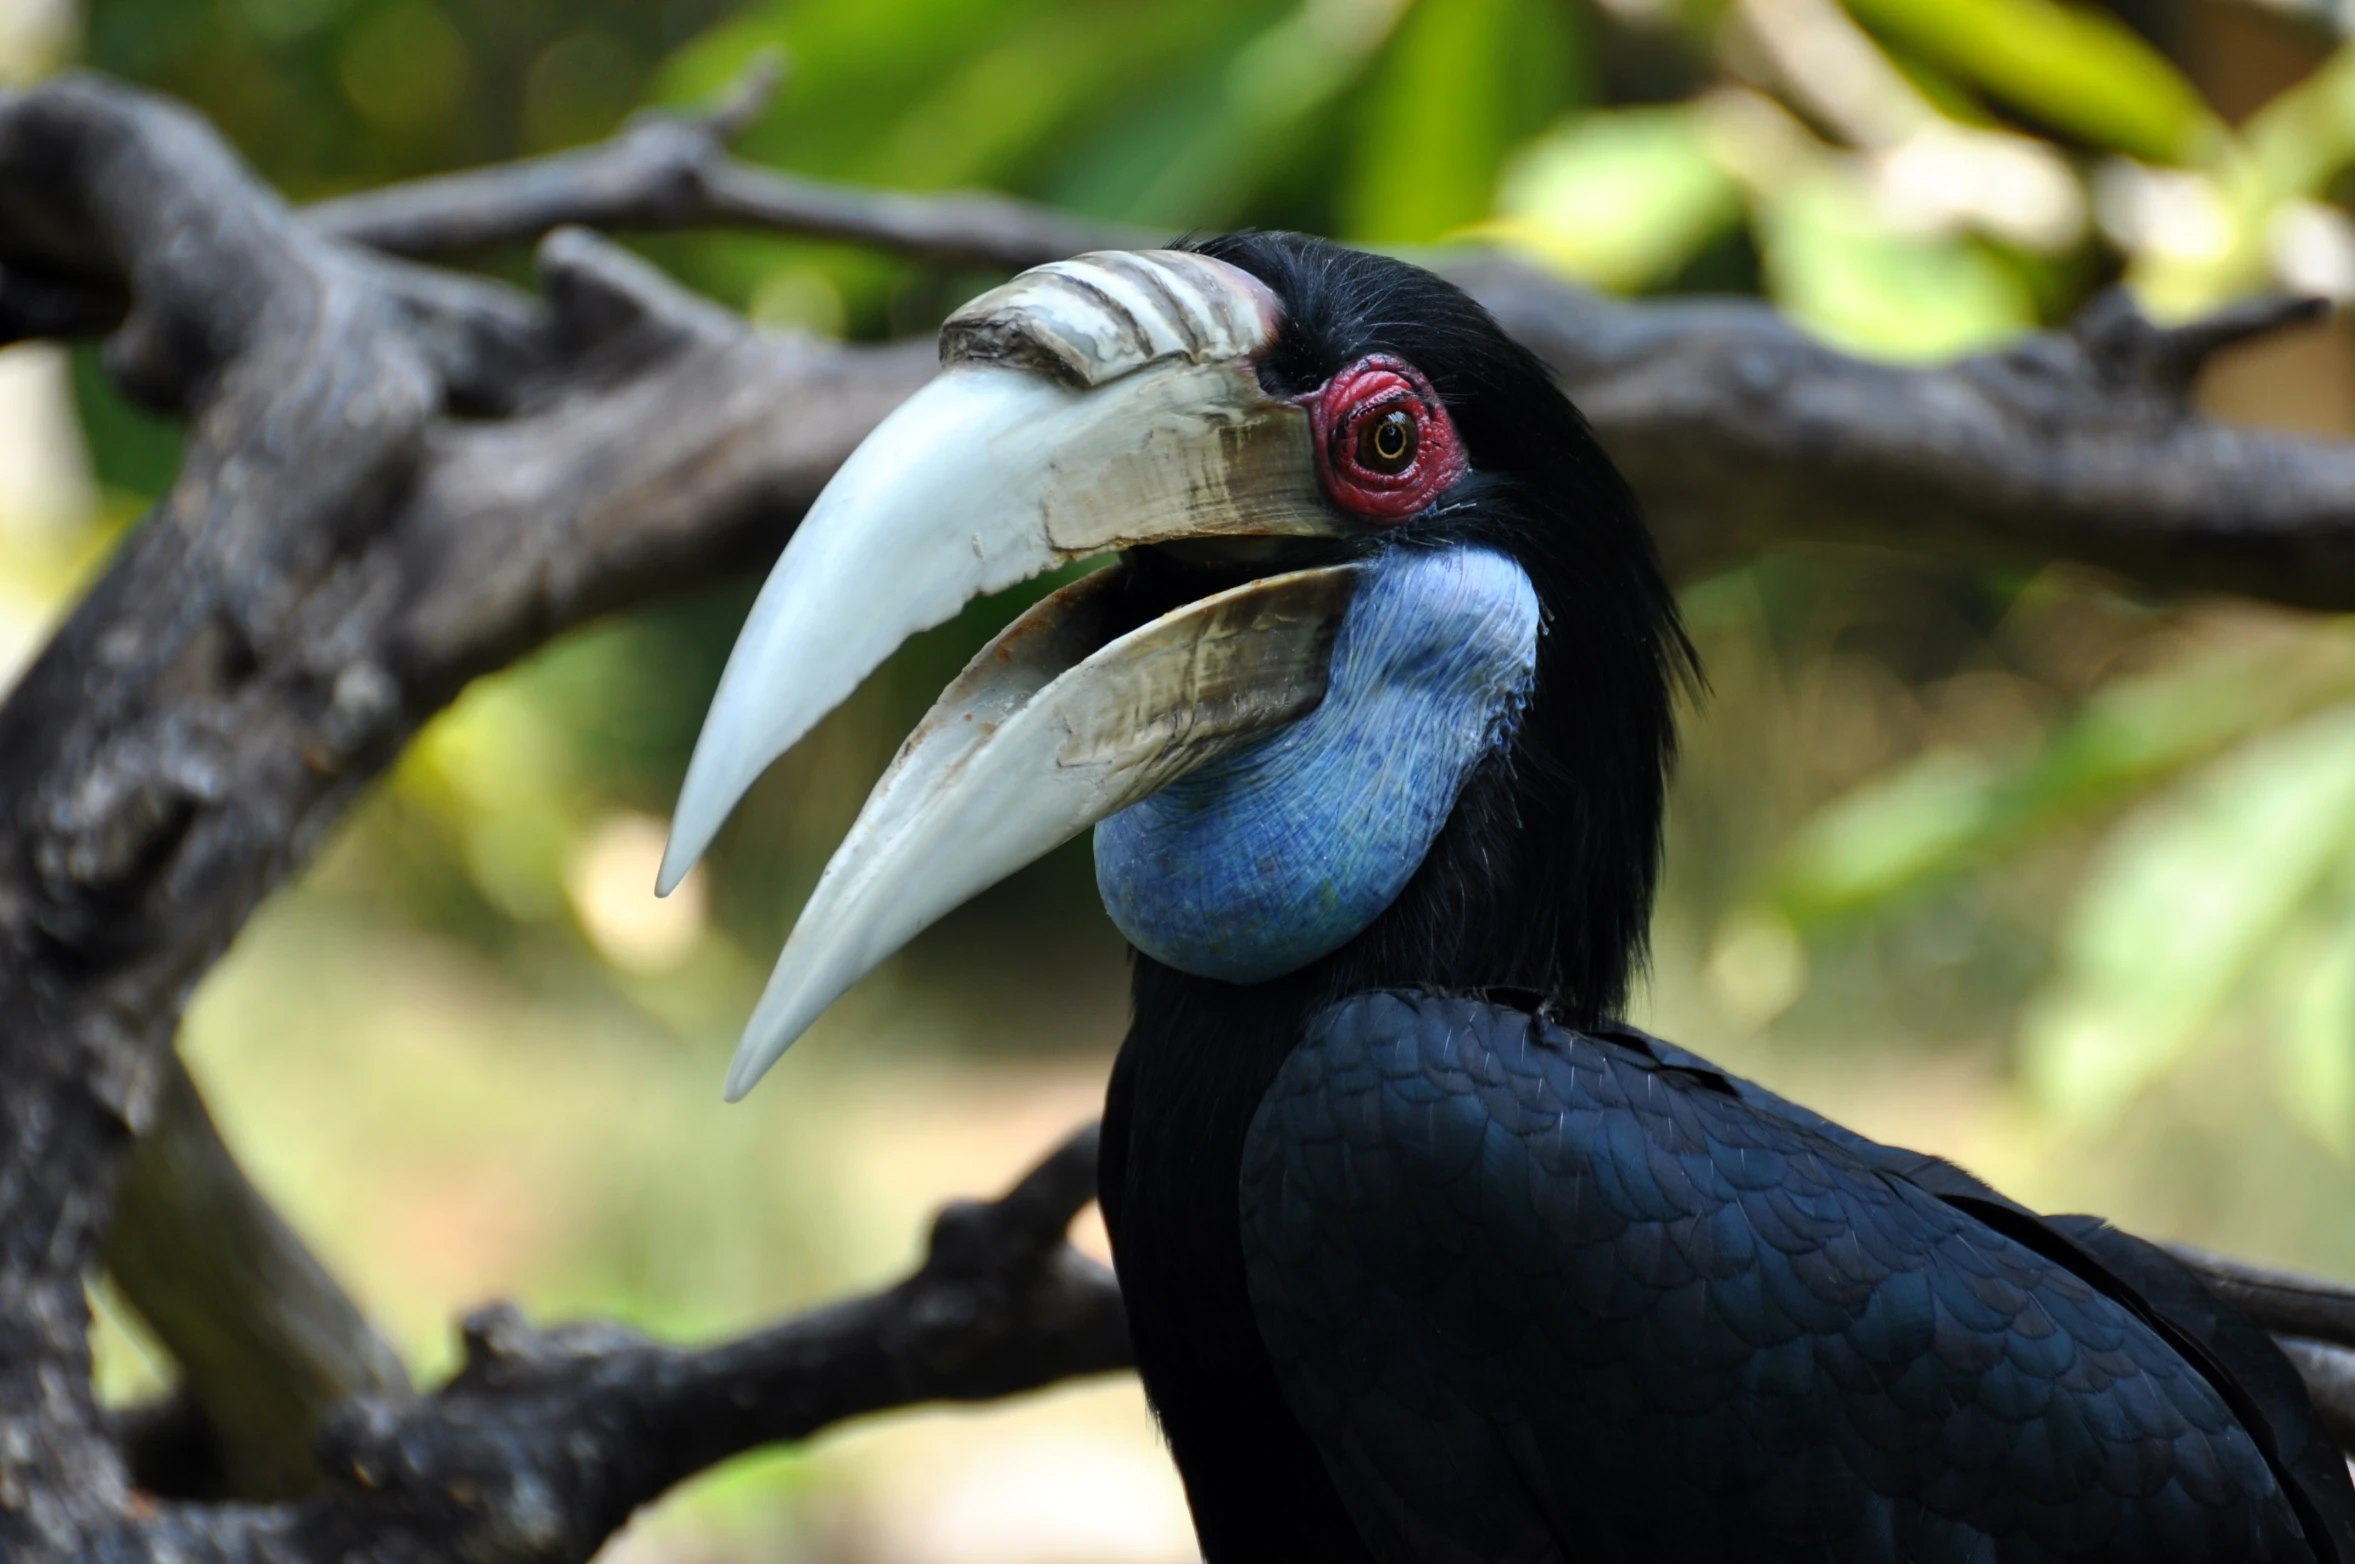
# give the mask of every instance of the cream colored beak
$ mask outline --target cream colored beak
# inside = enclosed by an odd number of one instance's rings
[[[947,620],[973,598],[1013,586],[1061,563],[1164,540],[1237,535],[1335,535],[1339,529],[1319,497],[1306,414],[1260,391],[1250,359],[1272,340],[1275,307],[1263,285],[1229,265],[1180,251],[1090,256],[1036,270],[965,307],[943,328],[944,371],[876,428],[813,504],[764,586],[730,657],[683,783],[657,888],[666,895],[702,855],[746,789],[909,636]]]
[[[939,917],[1107,816],[1156,792],[1169,782],[1311,712],[1323,698],[1332,645],[1355,584],[1356,567],[1344,565],[1274,576],[1198,601],[1114,639],[1104,633],[1119,594],[1119,567],[1087,577],[1037,604],[978,654],[907,740],[828,865],[791,934],[730,1068],[726,1095],[738,1101],[802,1032],[856,981]]]
[[[944,372],[875,430],[816,501],[762,591],[730,658],[682,787],[658,887],[667,893],[702,854],[747,787],[912,634],[951,618],[967,602],[1070,560],[1185,539],[1344,535],[1320,493],[1306,414],[1260,389],[1254,365],[1279,325],[1266,287],[1229,265],[1179,251],[1092,255],[1028,273],[955,315],[943,332]],[[1252,581],[1115,636],[1119,571],[1100,572],[1040,603],[976,657],[907,742],[826,870],[786,946],[729,1073],[728,1096],[738,1099],[832,1001],[921,929],[988,885],[1175,778],[1307,713],[1322,699],[1332,640],[1356,582],[1352,567],[1338,566]]]

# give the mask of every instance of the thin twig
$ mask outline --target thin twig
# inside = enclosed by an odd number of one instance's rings
[[[1086,250],[1166,243],[1169,235],[1081,218],[1053,208],[985,192],[899,193],[838,184],[760,167],[728,156],[727,146],[764,108],[777,80],[774,62],[756,62],[715,111],[689,115],[643,113],[606,142],[570,151],[319,202],[301,214],[314,231],[388,253],[420,258],[530,242],[568,223],[615,231],[739,228],[860,243],[930,260],[1017,270]]]
[[[2340,1451],[2355,1453],[2355,1351],[2333,1344],[2282,1336],[2277,1342],[2301,1378],[2324,1431]]]
[[[2173,1245],[2169,1250],[2197,1273],[2210,1290],[2264,1328],[2280,1336],[2304,1338],[2355,1350],[2355,1287],[2322,1278],[2249,1263],[2183,1245]]]

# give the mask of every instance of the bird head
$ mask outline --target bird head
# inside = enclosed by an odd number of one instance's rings
[[[752,782],[906,639],[985,595],[1074,560],[1116,554],[1119,561],[1043,599],[980,652],[907,739],[819,880],[747,1028],[727,1085],[737,1099],[841,993],[937,917],[1083,830],[1094,828],[1099,886],[1112,919],[1145,957],[1207,981],[1251,985],[1338,963],[1371,980],[1514,983],[1544,991],[1572,1015],[1601,1015],[1621,1003],[1649,914],[1676,679],[1691,657],[1631,494],[1542,366],[1461,290],[1409,264],[1294,235],[1245,234],[1169,251],[1095,253],[1028,272],[959,310],[942,329],[942,373],[877,427],[814,503],[755,602],[709,711],[677,806],[660,889],[676,885]]]

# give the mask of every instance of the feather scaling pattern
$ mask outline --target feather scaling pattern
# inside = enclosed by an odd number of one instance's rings
[[[1259,1109],[1246,1146],[1240,1198],[1250,1294],[1279,1379],[1377,1557],[1393,1561],[1884,1560],[1986,1564],[2055,1560],[2250,1561],[2336,1557],[2344,1517],[2319,1518],[2293,1467],[2312,1451],[2265,1452],[2225,1398],[2249,1387],[2215,1383],[2160,1334],[2175,1327],[2115,1274],[2087,1255],[2073,1267],[2012,1239],[1957,1201],[2029,1215],[1934,1159],[1877,1146],[1629,1028],[1577,1033],[1489,999],[1378,991],[1346,1000],[1319,1015]],[[2046,1248],[2076,1256],[2066,1228]]]

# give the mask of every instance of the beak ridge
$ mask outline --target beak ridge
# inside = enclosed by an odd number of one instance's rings
[[[1244,534],[1332,535],[1338,530],[1318,491],[1307,415],[1260,390],[1249,360],[1274,338],[1278,309],[1266,286],[1225,262],[1178,251],[1093,254],[1031,271],[959,310],[942,332],[943,373],[892,413],[849,458],[807,513],[759,596],[729,660],[688,769],[656,888],[667,895],[701,856],[745,790],[910,635],[947,621],[971,598],[1005,589],[1066,561],[1173,538]]]
[[[1004,589],[1062,563],[1136,547],[1205,539],[1342,538],[1346,530],[1323,496],[1307,412],[1261,389],[1255,364],[1277,337],[1281,310],[1268,287],[1231,265],[1186,251],[1090,254],[1026,273],[954,314],[942,331],[942,373],[877,426],[811,506],[760,593],[727,665],[687,770],[657,886],[666,895],[703,854],[745,790],[910,635],[948,620],[974,597]],[[1115,637],[1119,572],[1103,572],[1046,599],[976,657],[905,745],[826,869],[784,949],[728,1076],[735,1099],[847,988],[940,915],[1093,823],[1312,709],[1323,697],[1333,637],[1357,582],[1346,564],[1248,582]]]

